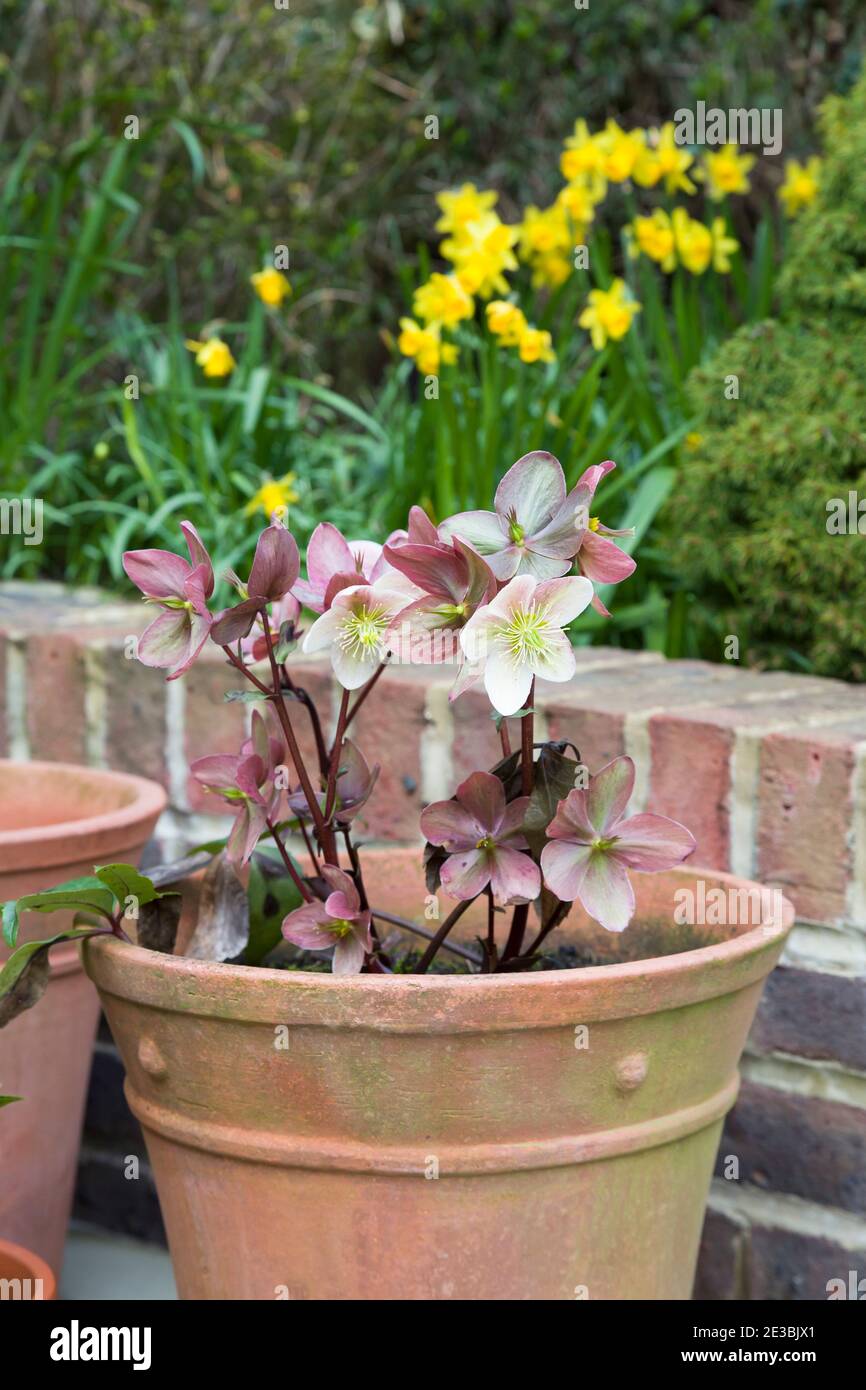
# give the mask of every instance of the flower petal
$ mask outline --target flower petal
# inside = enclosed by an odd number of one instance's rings
[[[484,850],[470,849],[453,855],[444,861],[440,873],[442,885],[449,894],[458,899],[470,899],[476,897],[486,886],[490,879],[491,866],[490,857]]]
[[[539,896],[541,889],[541,873],[537,865],[528,855],[510,847],[498,845],[493,854],[490,882],[496,904],[505,905],[509,903],[532,902]]]
[[[606,836],[612,833],[620,834],[616,824],[624,813],[633,791],[635,776],[635,767],[632,759],[625,755],[612,760],[590,779],[586,795],[587,810],[591,824],[599,836]]]
[[[589,579],[596,583],[618,583],[629,577],[636,568],[635,560],[612,541],[597,533],[587,530],[583,535],[578,554],[581,571]]]
[[[323,522],[316,526],[310,538],[306,555],[308,578],[311,586],[323,592],[331,576],[335,573],[343,571],[354,571],[355,567],[352,553],[346,540],[336,526],[329,522]]]
[[[429,804],[421,813],[419,822],[422,833],[430,843],[442,846],[453,852],[476,848],[477,842],[486,834],[484,826],[462,805],[455,800],[443,800]]]
[[[331,920],[323,902],[311,902],[289,913],[283,920],[281,927],[282,934],[285,939],[304,949],[323,950],[334,944],[334,936],[328,925]]]
[[[541,868],[545,881],[552,892],[563,902],[573,902],[578,896],[591,853],[591,847],[564,840],[550,840],[544,847],[541,854]]]
[[[348,932],[337,941],[332,962],[332,973],[339,975],[346,975],[359,974],[363,967],[366,951],[364,942],[353,932]]]
[[[495,509],[499,517],[507,520],[514,519],[527,537],[533,536],[544,528],[556,514],[566,497],[565,478],[559,461],[549,452],[537,451],[523,456],[507,471],[498,485],[494,500]]]
[[[335,866],[327,865],[322,865],[322,875],[332,891],[331,896],[338,894],[342,896],[350,908],[349,912],[341,911],[335,915],[344,916],[349,916],[358,912],[360,908],[360,899],[355,883],[349,875]]]
[[[553,682],[563,682],[571,679],[575,672],[576,662],[574,649],[564,633],[559,631],[547,638],[545,648],[534,656],[531,663],[532,672],[539,678]]]
[[[488,697],[496,710],[504,716],[511,716],[526,705],[534,672],[528,663],[515,661],[505,650],[493,648],[484,665],[484,684]]]
[[[258,598],[250,598],[223,611],[213,623],[212,634],[214,642],[221,646],[231,646],[238,640],[247,636],[262,605],[262,600]]]
[[[634,893],[625,867],[619,860],[616,854],[593,851],[590,856],[577,896],[588,914],[596,920],[608,931],[621,932],[627,927],[635,908]]]
[[[562,578],[556,578],[539,584],[535,590],[534,601],[538,606],[544,608],[549,621],[560,627],[568,625],[588,607],[592,599],[593,591],[592,584],[581,576],[569,576]]]
[[[488,511],[479,510],[460,513],[443,521],[439,528],[439,534],[443,539],[458,536],[470,544],[482,555],[492,555],[504,549],[509,543],[509,538],[496,513]]]
[[[191,571],[191,566],[187,561],[171,552],[155,549],[126,551],[122,557],[123,567],[128,577],[146,596],[156,598],[185,598],[184,583]]]
[[[586,802],[586,792],[581,788],[573,788],[566,797],[559,802],[554,816],[547,828],[547,835],[552,838],[571,841],[589,845],[596,836],[591,823]]]
[[[694,851],[696,842],[691,832],[684,826],[671,818],[651,813],[641,813],[619,823],[616,828],[617,839],[613,852],[631,868],[646,872],[666,870],[680,863]]]
[[[300,562],[298,548],[293,536],[281,525],[274,523],[264,529],[258,539],[247,588],[251,597],[259,597],[271,601],[278,601],[292,588],[299,576]]]
[[[456,790],[457,801],[482,828],[482,834],[487,835],[494,833],[501,823],[505,812],[505,794],[503,785],[499,778],[490,772],[476,771],[461,783]]]
[[[204,586],[207,599],[212,595],[214,587],[214,575],[212,562],[196,528],[191,522],[185,520],[180,523],[181,530],[185,537],[190,556],[191,563],[194,568],[205,566],[206,576]]]

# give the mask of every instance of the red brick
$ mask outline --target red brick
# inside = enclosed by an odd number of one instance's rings
[[[421,782],[421,739],[427,725],[425,710],[430,674],[429,668],[406,666],[386,673],[360,711],[354,726],[358,744],[370,764],[379,763],[381,769],[377,785],[366,809],[369,831],[377,837],[401,841],[417,841],[420,835],[418,821],[423,804]]]
[[[750,1037],[751,1047],[764,1054],[776,1051],[817,1060],[834,1060],[850,1068],[866,1071],[866,977],[853,978],[779,965],[768,978]]]
[[[774,1192],[788,1193],[810,1201],[862,1214],[866,1213],[866,1111],[836,1102],[786,1092],[745,1081],[735,1108],[728,1117],[720,1148],[719,1172],[728,1153],[739,1157],[740,1180]]]
[[[727,1216],[709,1209],[706,1214],[699,1253],[693,1296],[697,1300],[733,1300],[741,1297],[740,1284],[740,1270],[745,1233],[743,1227],[730,1220]]]
[[[451,704],[454,734],[452,755],[456,783],[476,769],[488,770],[503,757],[500,739],[492,715],[490,703],[484,691],[474,688],[467,691]],[[509,720],[508,725],[513,749],[519,745],[519,721]]]
[[[750,1231],[745,1264],[746,1297],[752,1300],[776,1302],[799,1301],[824,1301],[828,1298],[827,1286],[830,1279],[843,1279],[848,1286],[850,1270],[862,1277],[866,1272],[866,1245],[860,1250],[845,1249],[822,1237],[757,1225]]]
[[[756,873],[759,878],[789,893],[800,916],[817,921],[833,921],[845,918],[846,889],[851,869],[849,830],[852,818],[851,780],[854,757],[854,741],[827,728],[806,732],[769,734],[762,742],[759,781]]]
[[[42,760],[81,763],[86,762],[85,671],[85,648],[73,638],[59,633],[29,636],[25,649],[26,673],[26,727],[31,756]]]
[[[685,824],[698,841],[693,861],[707,867],[727,870],[730,858],[729,810],[730,784],[730,758],[733,742],[732,731],[697,717],[664,715],[653,716],[649,723],[651,767],[648,807],[652,812],[669,816]]]
[[[7,689],[7,650],[8,640],[4,634],[0,631],[0,756],[8,756],[9,749],[8,738],[7,701],[6,697]]]
[[[226,702],[224,696],[227,691],[247,688],[249,683],[226,662],[224,655],[214,647],[206,647],[201,657],[182,678],[185,685],[185,714],[184,747],[187,767],[198,758],[213,754],[233,754],[238,752],[248,732],[249,705],[242,701]],[[187,772],[187,797],[191,810],[220,814],[225,805],[214,795],[203,790],[195,778]]]
[[[168,772],[165,761],[166,739],[166,684],[164,671],[145,667],[133,657],[128,657],[123,643],[111,643],[103,652],[106,706],[105,754],[108,767],[151,778],[168,787]]]

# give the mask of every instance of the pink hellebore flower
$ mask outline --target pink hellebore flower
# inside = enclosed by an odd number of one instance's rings
[[[473,899],[489,885],[496,905],[533,902],[541,892],[541,876],[537,865],[524,851],[528,846],[521,829],[530,797],[519,797],[506,804],[504,788],[499,778],[489,772],[473,772],[456,790],[456,799],[436,802],[425,808],[420,819],[422,832],[430,843],[444,847],[449,854],[441,869],[441,881],[447,892],[457,899]]]
[[[566,575],[580,544],[581,530],[578,508],[586,503],[578,487],[567,494],[565,478],[559,461],[548,452],[534,452],[521,457],[507,472],[498,485],[494,500],[495,511],[469,511],[450,517],[439,526],[439,536],[444,539],[457,534],[484,556],[499,581],[507,581],[517,574],[529,574],[540,580]]]
[[[329,608],[312,625],[302,645],[305,654],[328,650],[334,672],[341,685],[347,690],[358,689],[372,677],[389,653],[388,634],[394,620],[401,611],[418,596],[418,590],[400,575],[387,574],[373,585],[357,585],[342,589],[334,595]]]
[[[388,562],[417,587],[422,595],[398,614],[392,636],[399,659],[422,663],[450,660],[459,654],[458,633],[479,606],[493,597],[497,587],[495,577],[482,557],[457,536],[449,542],[386,544],[383,553]]]
[[[125,552],[122,561],[127,576],[142,592],[146,601],[157,603],[162,610],[141,635],[138,644],[138,656],[143,665],[160,668],[174,667],[167,679],[176,679],[190,667],[206,641],[214,620],[206,605],[214,590],[214,576],[212,563],[195,527],[188,521],[182,521],[181,526],[190,555],[190,562],[168,551],[152,549]]]
[[[568,577],[546,580],[540,583],[532,575],[518,575],[508,583],[490,603],[478,609],[461,632],[461,642],[468,661],[480,664],[486,691],[495,709],[504,716],[513,715],[525,705],[534,676],[559,683],[570,679],[576,668],[574,650],[562,629],[589,606],[593,593],[591,583],[583,577]]]
[[[345,588],[374,581],[387,571],[388,566],[382,557],[382,545],[364,540],[347,541],[337,527],[328,521],[318,525],[313,532],[307,548],[307,580],[298,579],[292,590],[303,605],[320,614],[328,610],[336,594]]]
[[[579,546],[575,558],[575,569],[596,584],[616,584],[629,577],[635,570],[636,564],[632,557],[606,538],[610,536],[624,537],[634,535],[633,529],[615,530],[603,525],[597,516],[590,516],[591,505],[598,483],[616,466],[613,462],[607,461],[587,469],[578,482],[573,494],[579,495],[579,503],[585,524],[580,533]],[[591,606],[605,616],[610,616],[609,611],[598,596],[594,595]]]
[[[361,909],[360,899],[354,881],[345,873],[332,865],[323,865],[321,872],[331,890],[326,900],[308,903],[288,914],[282,922],[282,934],[289,941],[306,950],[322,950],[335,946],[331,969],[336,974],[355,974],[361,971],[366,954],[372,950],[371,912]]]
[[[345,738],[340,753],[340,768],[336,782],[336,800],[335,813],[337,821],[342,824],[350,821],[369,799],[381,769],[376,765],[371,770],[359,748],[352,740]],[[288,795],[288,805],[295,815],[306,820],[311,816],[304,790],[299,788]],[[323,813],[325,808],[325,793],[323,790],[317,798]]]
[[[610,932],[624,931],[634,913],[635,901],[627,869],[648,872],[668,870],[688,857],[696,847],[694,837],[683,825],[665,816],[645,813],[622,819],[633,789],[635,770],[631,757],[623,756],[611,761],[589,780],[588,789],[575,789],[561,802],[546,832],[550,838],[541,855],[541,867],[547,886],[564,902],[579,900],[587,912]]]
[[[224,611],[214,623],[212,637],[221,646],[229,645],[248,634],[257,615],[267,603],[277,602],[285,597],[297,582],[300,568],[298,547],[291,533],[278,523],[273,523],[262,531],[258,540],[249,579],[245,585],[233,574],[228,575],[241,595],[242,602]]]
[[[223,797],[236,812],[236,819],[227,843],[227,856],[230,861],[243,865],[248,861],[269,819],[274,820],[282,793],[275,786],[276,769],[282,764],[283,748],[281,742],[269,734],[262,715],[256,709],[252,716],[251,737],[243,742],[239,755],[208,755],[194,761],[190,766],[191,773],[205,789]]]

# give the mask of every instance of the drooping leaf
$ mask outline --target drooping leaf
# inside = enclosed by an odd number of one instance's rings
[[[265,697],[259,692],[255,690],[233,690],[226,692],[223,697],[224,702],[235,702],[252,703],[262,701]]]
[[[60,941],[93,936],[93,929],[71,928],[46,940],[27,942],[18,947],[6,961],[0,973],[0,1029],[17,1016],[37,1003],[45,991],[49,978],[49,948]]]
[[[213,847],[203,846],[192,850],[185,856],[177,860],[151,867],[147,873],[154,886],[160,889],[175,885],[180,885],[183,881],[208,865],[215,854],[225,847],[226,839],[211,842]]]
[[[197,924],[186,952],[188,958],[215,961],[236,960],[245,950],[249,936],[249,907],[246,890],[235,869],[223,853],[213,859],[203,876]]]
[[[506,801],[510,801],[521,794],[521,752],[519,748],[501,760],[490,769],[491,773],[499,778],[505,788]]]
[[[579,764],[575,759],[566,756],[562,750],[566,744],[547,743],[542,746],[534,767],[534,784],[526,814],[523,829],[532,850],[539,854],[545,842],[545,832],[556,811],[559,801],[563,800],[574,787]]]
[[[425,846],[423,857],[426,885],[429,893],[434,894],[438,892],[440,884],[442,865],[448,857],[448,853],[443,847],[433,845],[428,842]]]

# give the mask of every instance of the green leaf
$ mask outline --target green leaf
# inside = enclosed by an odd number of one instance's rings
[[[93,930],[73,927],[49,939],[24,943],[11,954],[0,971],[0,1028],[37,1003],[47,987],[49,975],[49,947],[63,940],[84,938],[94,935]]]
[[[13,900],[4,903],[2,909],[2,933],[4,942],[11,948],[16,944],[19,926],[18,902]]]
[[[264,852],[258,853],[252,859],[248,887],[249,913],[249,938],[243,961],[248,965],[258,965],[282,940],[281,924],[284,917],[302,904],[301,893],[286,872]]]
[[[141,873],[133,866],[123,863],[115,863],[95,868],[96,877],[109,888],[120,907],[124,909],[129,898],[134,898],[139,907],[152,902],[163,895],[157,890],[150,879]]]
[[[265,697],[262,693],[255,690],[232,690],[225,692],[223,698],[225,702],[237,702],[250,703],[262,701]]]
[[[87,877],[69,881],[56,887],[21,897],[14,906],[20,911],[33,911],[47,913],[66,909],[92,911],[110,920],[114,911],[114,895],[100,879],[95,877]],[[8,903],[4,909],[4,937],[10,945],[15,943],[6,936],[6,922],[12,920],[13,916]]]
[[[0,1094],[0,1108],[20,1100],[23,1098],[18,1096]]]

